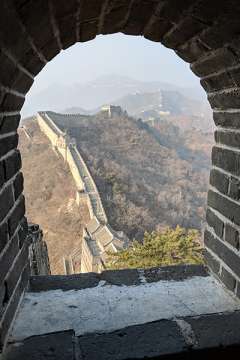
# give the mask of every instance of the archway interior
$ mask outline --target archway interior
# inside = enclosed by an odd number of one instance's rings
[[[27,216],[29,221],[40,225],[47,243],[51,267],[51,274],[65,274],[64,261],[70,262],[72,271],[79,272],[79,267],[73,264],[81,261],[71,254],[81,253],[82,226],[88,223],[90,219],[82,220],[84,212],[77,221],[75,218],[79,208],[75,206],[76,190],[83,185],[77,183],[74,187],[70,169],[70,178],[56,165],[67,164],[65,171],[72,168],[72,164],[57,158],[47,145],[49,141],[48,135],[40,125],[43,135],[34,124],[37,112],[41,110],[82,114],[74,120],[72,116],[61,122],[61,115],[48,114],[56,126],[68,133],[75,141],[95,181],[110,225],[116,231],[122,231],[128,238],[128,248],[134,239],[142,244],[145,232],[151,232],[169,227],[175,229],[177,225],[187,229],[196,229],[198,241],[202,241],[201,233],[205,222],[206,198],[210,165],[210,149],[213,141],[211,112],[205,109],[207,104],[202,95],[198,78],[190,72],[187,64],[181,60],[170,50],[143,38],[117,34],[97,38],[83,45],[78,45],[62,52],[47,65],[35,79],[34,87],[30,90],[22,111],[23,117],[34,115],[33,120],[29,118],[23,122],[20,133],[20,149],[22,154]],[[189,254],[180,256],[175,242],[175,260],[169,257],[139,260],[130,266],[138,267],[177,264],[177,258],[182,262],[195,263],[198,259]],[[122,107],[122,113],[115,119],[105,119],[95,115],[100,113],[103,104],[114,104]],[[98,64],[100,48],[105,60]],[[57,146],[50,136],[50,143],[59,154]],[[141,119],[139,127],[132,119]],[[127,268],[130,264],[121,262],[121,267]],[[62,172],[61,179],[56,176]],[[107,267],[107,255],[104,263]],[[94,238],[99,238],[94,231]],[[114,250],[108,246],[109,252]],[[95,270],[88,266],[89,271]],[[124,111],[129,112],[126,117]]]

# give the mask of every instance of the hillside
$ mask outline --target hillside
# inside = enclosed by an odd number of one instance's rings
[[[173,115],[187,114],[192,115],[201,109],[202,103],[196,100],[190,99],[186,97],[177,91],[170,91],[162,90],[160,91],[129,94],[115,101],[115,105],[119,105],[126,110],[131,115],[140,117],[149,111],[155,111],[157,115],[158,111],[166,111]]]
[[[76,188],[68,167],[64,164],[63,159],[54,152],[47,138],[40,130],[34,118],[30,118],[24,122],[24,128],[19,129],[19,147],[21,151],[23,164],[23,170],[25,182],[25,192],[27,211],[27,216],[29,221],[40,225],[44,232],[44,238],[47,243],[51,267],[52,274],[64,274],[63,258],[71,254],[75,248],[81,248],[82,230],[84,224],[88,221],[89,216],[87,207],[83,205],[79,208],[75,203]]]
[[[200,134],[192,130],[184,137],[183,133],[179,138],[180,129],[169,123],[160,129],[152,129],[147,124],[125,115],[107,118],[101,114],[89,117],[69,117],[67,122],[59,115],[55,115],[55,120],[62,129],[67,130],[71,136],[76,138],[78,146],[94,177],[101,194],[102,200],[110,222],[114,229],[124,231],[131,238],[142,240],[145,231],[149,232],[167,226],[174,226],[178,225],[188,228],[195,228],[200,229],[204,217],[210,161],[210,155],[206,152],[213,135]],[[191,139],[198,139],[199,146],[193,145]]]
[[[166,120],[179,127],[184,131],[190,129],[195,128],[202,131],[212,131],[214,124],[212,120],[212,115],[209,104],[201,99],[192,99],[182,94],[181,91],[165,90],[160,90],[153,92],[149,92],[129,94],[115,101],[114,104],[118,105],[127,110],[128,113],[136,118],[140,118],[144,121],[155,120]]]

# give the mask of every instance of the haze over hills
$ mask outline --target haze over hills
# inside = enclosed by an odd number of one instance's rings
[[[195,128],[205,132],[213,132],[214,124],[212,118],[212,112],[209,106],[204,102],[197,100],[193,100],[188,98],[177,91],[169,90],[162,90],[160,91],[129,94],[118,99],[113,102],[114,105],[120,106],[128,112],[128,114],[138,119],[139,118],[144,121],[155,120],[166,120],[180,127],[184,131],[193,128]],[[87,111],[79,107],[72,107],[64,110],[63,113],[69,113],[94,115],[101,110],[101,107],[91,111]]]
[[[126,109],[129,114],[133,116],[140,116],[150,111],[155,111],[156,113],[163,112],[168,112],[173,115],[180,115],[185,114],[192,115],[196,115],[199,111],[202,105],[199,101],[190,99],[183,95],[179,91],[169,90],[160,90],[162,91],[136,93],[127,95],[115,101],[114,104],[120,106],[124,109]]]
[[[199,129],[206,132],[213,130],[214,125],[212,119],[212,113],[210,107],[204,101],[190,99],[178,91],[170,90],[162,90],[160,91],[145,93],[138,93],[127,95],[115,101],[114,104],[118,105],[127,110],[128,114],[136,118],[140,118],[145,121],[166,119],[176,125],[180,127],[186,131],[189,127]]]
[[[99,77],[95,81],[91,81],[84,84],[78,83],[67,85],[55,84],[40,92],[34,95],[28,95],[22,113],[22,117],[30,116],[40,110],[50,110],[60,112],[66,112],[66,108],[70,112],[77,112],[77,109],[80,108],[80,113],[84,113],[88,112],[93,113],[104,103],[114,103],[118,102],[121,105],[128,110],[130,114],[132,113],[125,102],[124,96],[140,96],[146,93],[159,93],[159,91],[170,92],[172,97],[175,92],[175,98],[177,96],[189,104],[192,102],[191,108],[195,108],[198,112],[202,113],[204,108],[209,110],[209,108],[205,95],[201,87],[191,88],[185,88],[162,82],[145,82],[121,76],[113,75]]]

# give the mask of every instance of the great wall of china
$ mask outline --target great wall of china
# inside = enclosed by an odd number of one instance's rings
[[[76,201],[79,206],[84,201],[87,205],[90,216],[90,221],[85,227],[83,232],[82,243],[79,238],[79,248],[73,249],[72,254],[68,259],[63,259],[65,264],[65,271],[67,275],[75,272],[75,262],[81,262],[81,272],[101,272],[105,267],[108,252],[115,252],[125,247],[129,241],[125,234],[114,231],[108,223],[108,219],[103,206],[99,192],[96,185],[86,164],[77,147],[75,139],[70,137],[67,133],[61,130],[54,120],[56,117],[64,122],[80,120],[81,115],[66,115],[49,112],[39,112],[37,115],[37,120],[40,128],[50,141],[54,150],[63,157],[64,160],[68,165],[76,185]]]

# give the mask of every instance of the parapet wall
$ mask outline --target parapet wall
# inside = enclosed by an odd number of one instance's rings
[[[77,191],[76,201],[78,205],[84,200],[88,207],[91,221],[86,225],[86,229],[84,239],[82,243],[82,272],[93,271],[99,272],[104,268],[103,264],[106,259],[106,252],[110,251],[114,252],[124,247],[128,240],[124,234],[117,233],[110,227],[97,187],[85,162],[78,149],[77,148],[75,139],[71,138],[58,127],[55,122],[51,119],[51,115],[57,116],[58,114],[49,112],[40,112],[37,116],[38,123],[40,128],[49,139],[54,149],[61,154],[65,162],[68,164],[76,185]],[[93,223],[98,225],[93,229],[92,225]],[[60,114],[59,114],[59,118],[65,116]]]
[[[46,113],[39,113],[37,116],[38,123],[40,128],[44,134],[48,137],[53,147],[61,154],[63,158],[68,164],[78,190],[83,191],[84,189],[84,184],[80,175],[77,167],[73,157],[72,150],[68,145],[65,138],[65,134],[61,131],[47,115]]]
[[[91,217],[96,216],[100,222],[107,223],[107,217],[103,207],[101,199],[98,190],[85,162],[82,157],[77,148],[74,139],[72,139],[66,134],[54,123],[49,115],[50,113],[46,113],[40,112],[37,116],[38,123],[41,129],[49,139],[53,146],[63,157],[65,162],[67,162],[75,182],[76,186],[78,192],[85,192],[89,198],[88,204],[89,206],[89,212]]]
[[[41,229],[40,230],[39,225],[33,224],[29,224],[28,229],[28,236],[30,240],[31,245],[29,249],[30,251],[30,267],[31,275],[50,275],[51,273],[47,246],[44,240],[43,239],[43,233]]]

